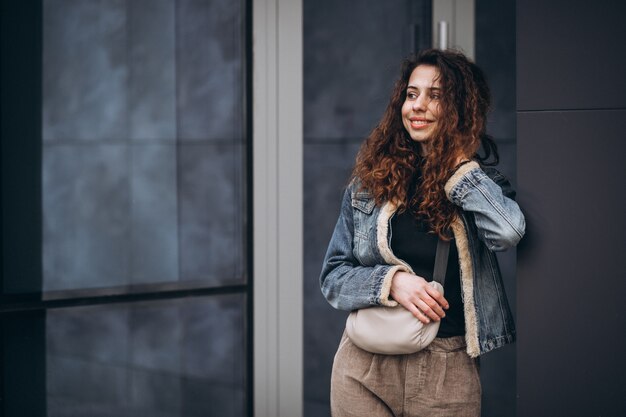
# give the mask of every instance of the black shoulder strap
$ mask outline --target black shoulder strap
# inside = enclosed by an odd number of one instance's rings
[[[450,247],[450,241],[444,241],[440,238],[437,245],[435,261],[433,276],[433,280],[437,281],[443,286],[445,282],[445,279]]]

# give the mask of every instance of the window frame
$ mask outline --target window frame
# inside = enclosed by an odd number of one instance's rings
[[[253,176],[254,282],[254,416],[300,417],[303,413],[303,154],[303,134],[302,95],[303,81],[302,48],[302,0],[253,0]]]

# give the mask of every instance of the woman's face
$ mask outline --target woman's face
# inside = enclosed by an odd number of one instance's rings
[[[409,79],[404,103],[401,110],[403,124],[412,139],[421,145],[422,154],[427,153],[428,147],[428,142],[436,128],[440,116],[440,100],[441,90],[438,78],[439,73],[436,67],[428,65],[419,65],[412,72]]]

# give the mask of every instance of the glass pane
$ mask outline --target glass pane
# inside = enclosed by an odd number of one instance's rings
[[[331,308],[321,294],[318,279],[323,258],[338,215],[342,191],[345,186],[357,151],[362,141],[379,120],[388,101],[392,85],[398,75],[400,60],[416,48],[430,45],[432,8],[429,0],[410,0],[395,2],[372,1],[360,2],[357,8],[353,3],[328,0],[304,0],[304,115],[304,187],[307,191],[304,196],[304,306],[304,383],[305,417],[324,416],[330,415],[329,405],[330,377],[332,361],[344,327],[346,314]]]
[[[52,298],[57,291],[106,288],[112,291],[131,291],[139,284],[159,284],[182,287],[240,284],[246,281],[245,229],[246,225],[245,178],[244,70],[244,2],[227,0],[44,0],[43,105],[43,290]]]
[[[245,295],[225,295],[205,298],[57,309],[48,312],[46,323],[46,396],[49,417],[82,416],[155,416],[162,417],[219,415],[224,416],[244,416],[246,408],[246,376]]]

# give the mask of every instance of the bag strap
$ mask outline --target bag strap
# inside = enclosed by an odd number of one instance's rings
[[[450,245],[450,241],[445,241],[439,238],[436,251],[434,270],[433,275],[433,280],[439,282],[443,286],[445,282],[446,273],[449,254]]]

